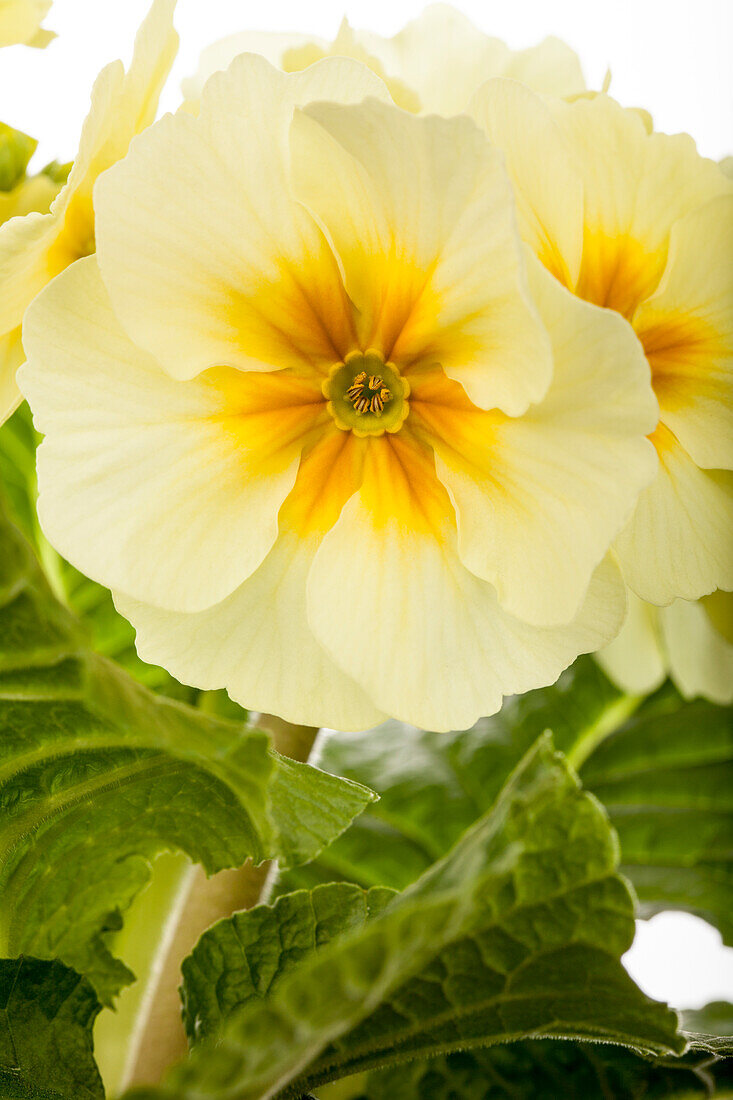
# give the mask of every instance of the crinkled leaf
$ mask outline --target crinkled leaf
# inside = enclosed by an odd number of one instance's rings
[[[18,184],[25,174],[27,166],[37,146],[37,141],[4,123],[0,122],[0,192],[6,192],[11,190]]]
[[[634,936],[633,904],[625,884],[615,873],[618,848],[600,804],[584,792],[545,736],[522,761],[493,805],[447,854],[376,917],[321,946],[277,979],[269,993],[234,1012],[214,1041],[202,1041],[187,1064],[176,1070],[162,1091],[142,1091],[138,1096],[174,1095],[179,1100],[232,1097],[262,1100],[280,1093],[295,1097],[322,1083],[378,1065],[468,1047],[539,1035],[612,1041],[659,1053],[680,1052],[684,1046],[672,1011],[641,994],[618,961]],[[258,964],[255,944],[248,947],[246,960],[231,941],[227,957],[219,960],[219,975],[230,967],[229,990],[242,980],[251,996],[253,985],[249,974]],[[186,990],[189,1027],[199,1012],[197,993]],[[278,939],[270,933],[262,944],[270,968]],[[307,912],[309,900],[301,895],[289,901]]]
[[[685,704],[669,686],[645,703],[617,692],[591,658],[582,658],[552,686],[507,701],[499,715],[483,720],[469,731],[441,735],[389,723],[366,736],[335,734],[325,745],[320,761],[323,768],[371,785],[382,797],[318,861],[284,877],[283,890],[341,878],[366,886],[384,884],[401,889],[423,872],[491,802],[499,786],[524,751],[544,729],[551,729],[557,744],[579,768],[584,785],[605,803],[621,840],[622,870],[632,882],[640,898],[642,916],[670,908],[686,909],[714,923],[729,942],[733,933],[733,710],[699,700]]]
[[[457,1053],[423,1062],[397,1066],[369,1074],[363,1088],[355,1090],[350,1100],[517,1100],[536,1100],[593,1100],[699,1100],[730,1095],[733,1088],[733,1059],[712,1058],[705,1047],[694,1043],[684,1057],[644,1057],[632,1051],[609,1045],[531,1040],[513,1044]]]
[[[346,883],[334,883],[282,896],[272,906],[261,905],[218,922],[204,933],[192,953],[183,963],[184,1022],[190,1041],[199,1040],[215,1032],[223,1020],[250,1001],[266,997],[275,982],[299,964],[313,951],[380,914],[396,894],[393,890],[377,887],[367,891]]]
[[[0,959],[0,1095],[6,1100],[97,1100],[104,1097],[104,1089],[93,1057],[92,1024],[101,1007],[89,982],[59,962],[26,958]]]
[[[162,850],[182,850],[210,873],[254,859],[278,858],[284,865],[311,858],[343,830],[373,796],[365,788],[271,753],[267,733],[155,696],[108,661],[87,649],[83,631],[73,617],[54,599],[28,547],[8,523],[0,527],[0,947],[5,954],[59,958],[90,979],[104,1003],[133,976],[107,949],[108,934],[120,928],[121,914],[149,878],[151,861]]]
[[[667,699],[637,714],[602,742],[581,768],[582,781],[603,801],[619,834],[622,851],[622,870],[632,881],[639,897],[641,914],[647,917],[663,909],[684,909],[700,915],[718,927],[727,943],[733,943],[733,710],[701,700],[680,704],[674,699]]]

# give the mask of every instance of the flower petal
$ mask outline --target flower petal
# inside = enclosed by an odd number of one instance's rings
[[[137,35],[132,63],[127,74],[119,60],[106,66],[95,81],[89,113],[83,125],[79,148],[67,182],[52,203],[50,213],[34,214],[7,223],[0,230],[0,284],[4,287],[0,304],[0,333],[8,332],[21,324],[26,308],[47,283],[70,263],[95,251],[95,230],[92,191],[98,175],[125,155],[133,136],[153,121],[161,90],[176,54],[178,37],[171,24],[176,0],[155,0]],[[50,201],[46,187],[46,198],[36,209],[46,210]]]
[[[722,705],[733,703],[733,645],[715,629],[706,611],[705,601],[690,602],[678,600],[659,611],[662,634],[668,655],[670,673],[677,687],[686,698],[702,696]],[[730,602],[731,594],[722,592],[715,595]]]
[[[441,730],[469,727],[479,716],[497,711],[503,696],[553,682],[579,652],[592,650],[605,643],[620,627],[625,607],[624,589],[617,570],[610,561],[597,570],[580,616],[568,626],[553,630],[532,628],[501,610],[492,587],[466,570],[457,556],[455,527],[447,494],[435,477],[429,453],[410,441],[403,434],[368,440],[363,486],[348,502],[316,554],[308,583],[308,617],[314,632],[335,662],[365,690],[383,712],[426,728]]]
[[[51,9],[51,0],[5,0],[0,6],[0,47],[22,44],[43,48],[55,36],[41,29],[40,24]]]
[[[660,459],[660,468],[656,479],[641,495],[631,521],[617,539],[615,547],[624,576],[631,588],[642,598],[659,605],[667,604],[677,597],[690,600],[712,592],[716,588],[733,589],[733,474],[727,471],[703,470],[696,465],[670,430],[661,423],[652,436]]]
[[[285,51],[311,46],[326,50],[327,42],[307,35],[284,32],[244,31],[217,40],[202,51],[196,73],[192,76],[183,80],[181,85],[186,109],[194,113],[198,113],[202,93],[206,82],[216,73],[226,70],[236,58],[245,53],[261,55],[272,65],[279,68],[286,68],[282,63]],[[293,71],[288,66],[286,71]]]
[[[343,492],[348,496],[358,482],[362,441],[335,429],[305,459],[292,494],[281,515],[282,532],[265,560],[250,578],[220,604],[193,615],[165,611],[116,595],[117,608],[136,626],[138,651],[143,659],[162,665],[183,681],[203,689],[226,687],[231,696],[249,709],[274,713],[294,723],[343,729],[364,729],[378,724],[386,717],[370,702],[364,690],[338,668],[315,639],[306,619],[306,579],[321,537],[321,528],[334,520]],[[309,520],[313,512],[318,515],[315,524]]]
[[[49,261],[49,253],[57,238],[59,230],[51,213],[31,212],[24,216],[12,217],[0,227],[0,284],[3,290],[0,300],[0,333],[9,333],[20,326],[26,309],[32,300],[58,271]]]
[[[656,452],[645,436],[656,427],[658,412],[643,352],[629,325],[620,317],[574,298],[534,260],[531,269],[535,300],[552,339],[555,367],[553,380],[545,399],[518,418],[478,411],[438,379],[415,380],[411,397],[412,414],[425,424],[436,450],[436,471],[451,495],[458,516],[459,554],[466,567],[495,586],[500,605],[508,612],[539,627],[571,622],[580,608],[592,574],[630,516],[639,493],[654,478],[657,467]]]
[[[583,242],[583,189],[581,179],[573,164],[572,149],[546,102],[528,88],[514,81],[496,78],[485,83],[472,99],[468,112],[487,135],[491,143],[503,152],[508,174],[514,183],[521,235],[548,270],[566,286],[574,286],[580,270]],[[537,170],[538,163],[542,163],[542,171]]]
[[[140,137],[127,157],[100,180],[95,193],[100,267],[117,313],[136,342],[151,352],[174,378],[190,378],[208,367],[224,364],[246,370],[290,366],[295,361],[329,367],[351,348],[351,317],[335,257],[307,212],[291,198],[287,176],[287,131],[295,106],[315,98],[337,98],[348,102],[387,93],[378,78],[364,67],[344,59],[327,60],[298,75],[285,75],[254,55],[244,55],[206,84],[198,119],[186,113],[166,117]]]
[[[667,672],[666,654],[663,649],[659,623],[659,609],[637,597],[629,589],[628,594],[628,611],[626,619],[618,635],[605,647],[595,654],[595,658],[612,681],[623,691],[634,694],[648,694],[657,689],[666,678]]]
[[[377,101],[358,105],[314,104],[297,113],[291,131],[295,191],[324,227],[343,265],[347,290],[357,309],[360,346],[375,348],[404,371],[414,364],[440,362],[448,375],[462,383],[474,402],[484,408],[499,406],[514,416],[545,394],[552,370],[548,338],[527,293],[511,189],[499,155],[469,119],[418,118]]]
[[[19,373],[19,382],[31,404],[39,430],[48,433],[39,450],[39,515],[50,541],[65,557],[93,579],[143,601],[178,610],[198,610],[221,600],[257,568],[277,537],[277,511],[294,483],[303,440],[318,418],[326,415],[320,393],[286,376],[250,376],[222,369],[186,385],[174,382],[126,337],[113,313],[93,257],[75,263],[49,286],[28,311],[24,333],[28,362]]]
[[[512,51],[501,41],[482,32],[462,13],[446,4],[430,4],[420,16],[409,23],[391,39],[356,31],[357,40],[381,63],[389,77],[397,77],[418,95],[423,112],[448,116],[464,113],[474,92],[488,78],[505,75],[524,82],[538,91],[555,95],[572,95],[583,91],[585,86],[577,55],[560,41],[549,38],[528,50]]]
[[[700,156],[690,136],[650,133],[638,111],[623,108],[606,95],[600,94],[566,103],[554,100],[550,106],[573,149],[574,163],[583,180],[585,233],[582,269],[575,290],[582,298],[631,316],[638,305],[656,289],[665,267],[670,229],[675,221],[702,203],[731,188],[717,164]]]
[[[633,319],[634,327],[643,344],[650,363],[663,421],[699,466],[733,469],[733,194],[714,199],[677,222],[672,229],[669,258],[663,281],[656,293],[640,307]]]
[[[4,336],[0,336],[0,425],[15,411],[22,400],[22,396],[18,388],[16,380],[16,373],[24,358],[20,326]]]

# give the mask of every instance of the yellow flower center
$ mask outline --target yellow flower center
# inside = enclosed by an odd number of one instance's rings
[[[358,414],[370,412],[380,417],[385,405],[391,399],[391,391],[385,386],[381,376],[369,375],[363,370],[354,378],[353,383],[347,391],[347,395]]]
[[[328,402],[328,409],[340,430],[349,431],[360,437],[399,432],[409,412],[408,396],[410,391],[409,383],[401,375],[393,363],[385,361],[379,353],[373,350],[351,352],[343,361],[334,365],[321,389]]]

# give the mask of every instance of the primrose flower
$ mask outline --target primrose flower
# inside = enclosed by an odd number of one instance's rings
[[[503,159],[470,119],[418,118],[391,105],[386,88],[372,70],[348,59],[327,59],[288,75],[250,54],[208,81],[197,118],[185,112],[163,118],[135,141],[127,157],[99,179],[95,193],[98,251],[57,278],[30,308],[23,331],[29,358],[19,377],[45,439],[39,450],[39,511],[46,533],[65,557],[113,590],[118,607],[137,627],[139,652],[195,686],[225,687],[248,707],[314,725],[364,729],[391,715],[436,730],[465,726],[500,707],[503,696],[551,682],[581,652],[595,650],[618,632],[626,608],[623,581],[606,551],[657,467],[647,436],[658,412],[641,349],[625,322],[568,294],[533,258],[527,273]]]
[[[704,696],[719,704],[730,704],[733,700],[733,593],[719,590],[697,601],[674,600],[669,606],[659,608],[631,596],[627,619],[617,638],[595,656],[611,679],[626,692],[644,694],[655,690],[669,675],[685,698]]]
[[[513,52],[505,43],[480,31],[461,13],[446,4],[433,4],[392,38],[352,28],[345,18],[333,42],[293,34],[246,32],[223,39],[204,49],[196,75],[182,83],[187,108],[195,111],[207,79],[215,72],[226,69],[235,57],[246,52],[258,53],[286,72],[298,71],[327,56],[346,56],[364,63],[382,78],[396,104],[406,110],[450,116],[465,111],[474,93],[487,79],[504,75],[525,83],[539,93],[570,97],[586,90],[578,56],[560,40],[550,36],[535,47]]]
[[[108,65],[95,81],[90,111],[83,126],[78,153],[66,183],[52,203],[50,210],[7,221],[0,230],[0,341],[15,340],[27,307],[45,285],[72,262],[95,251],[93,188],[98,176],[127,153],[131,139],[155,119],[159,95],[176,54],[178,37],[171,23],[176,0],[156,0],[138,34],[130,70],[126,74],[120,61]],[[14,378],[16,363],[0,360],[0,390],[3,396],[0,418],[4,419],[21,400]],[[19,362],[24,358],[19,348]]]
[[[47,212],[61,185],[54,176],[53,166],[34,176],[26,176],[27,165],[37,146],[37,142],[17,130],[0,123],[0,227],[12,217],[21,217],[31,212]],[[23,358],[20,325],[0,338],[0,423],[14,409],[18,399],[18,392],[15,383],[15,373]]]
[[[494,143],[504,150],[517,195],[522,233],[546,268],[578,297],[617,312],[632,327],[645,351],[660,409],[659,421],[651,437],[659,457],[659,476],[641,495],[632,519],[614,544],[625,578],[636,595],[661,606],[680,596],[688,601],[733,584],[733,187],[718,165],[698,155],[691,137],[654,133],[645,113],[624,109],[604,94],[569,102],[547,102],[513,81],[489,81],[475,97],[470,112]]]
[[[40,27],[42,22],[51,9],[52,0],[0,0],[0,47],[21,44],[44,49],[56,35]]]

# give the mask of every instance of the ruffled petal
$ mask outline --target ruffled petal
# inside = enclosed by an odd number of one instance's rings
[[[211,44],[202,51],[196,73],[181,82],[185,108],[192,113],[197,113],[205,84],[216,73],[226,70],[236,58],[245,53],[261,55],[273,66],[290,71],[301,66],[283,66],[283,58],[288,51],[311,47],[326,52],[327,41],[304,34],[280,32],[245,31],[221,39]]]
[[[336,663],[365,690],[382,712],[425,728],[440,730],[469,727],[478,717],[498,710],[505,695],[552,683],[578,653],[593,650],[608,641],[620,627],[626,605],[622,578],[609,559],[595,574],[580,615],[569,625],[556,629],[536,629],[503,612],[492,587],[469,572],[458,559],[452,509],[446,493],[435,476],[429,453],[402,434],[368,440],[363,485],[344,507],[339,518],[318,549],[307,585],[308,617],[314,633]]]
[[[260,567],[230,596],[215,606],[195,614],[168,612],[117,595],[117,607],[136,627],[138,652],[143,659],[162,665],[183,681],[205,690],[226,687],[231,696],[249,709],[275,713],[290,722],[343,729],[364,729],[382,722],[386,716],[377,709],[360,686],[339,669],[316,640],[308,624],[306,614],[306,579],[324,530],[337,518],[344,495],[348,497],[359,482],[363,442],[335,429],[313,449],[303,463],[293,493],[281,512],[281,535]]]
[[[439,362],[449,376],[463,384],[474,403],[518,415],[547,391],[552,369],[548,337],[528,294],[511,190],[499,155],[469,119],[418,118],[372,100],[354,107],[317,103],[296,114],[292,129],[293,173],[295,191],[323,226],[343,266],[346,288],[357,310],[360,347],[376,349],[405,373],[418,365]]]
[[[176,610],[199,610],[223,599],[256,569],[277,538],[277,513],[294,482],[304,441],[326,414],[320,392],[289,375],[257,376],[221,369],[184,386],[172,380],[126,336],[113,312],[93,257],[75,263],[49,286],[29,309],[23,335],[29,362],[19,371],[19,382],[31,405],[37,427],[47,435],[38,452],[40,520],[51,543],[84,573],[105,585],[146,602]]]
[[[467,568],[493,585],[504,610],[539,627],[567,623],[578,613],[592,574],[633,511],[639,492],[651,482],[657,470],[656,452],[646,437],[657,424],[658,410],[643,352],[629,325],[614,313],[588,305],[565,291],[535,260],[532,281],[536,304],[552,338],[555,368],[548,395],[519,419],[473,408],[458,387],[438,375],[416,380],[411,397],[412,414],[423,424],[436,448],[438,475],[447,488],[457,510],[460,558]]]
[[[670,430],[661,423],[652,436],[661,462],[655,482],[643,491],[631,520],[616,541],[615,546],[625,579],[638,596],[658,605],[668,604],[677,597],[691,600],[707,594],[718,588],[733,589],[733,475],[728,471],[699,469]]]
[[[514,185],[521,234],[545,267],[566,286],[573,287],[577,281],[581,263],[583,243],[583,187],[580,175],[574,166],[572,148],[547,103],[538,95],[515,81],[494,78],[483,85],[471,100],[469,112],[493,144],[504,153],[507,171]]]
[[[630,319],[639,304],[655,292],[666,266],[670,230],[676,221],[701,204],[730,189],[730,184],[715,163],[700,156],[690,136],[650,133],[638,111],[623,108],[607,95],[600,94],[567,103],[553,101],[550,105],[573,150],[573,160],[583,182],[585,231],[582,267],[574,291],[586,300],[616,310]]]
[[[483,33],[462,13],[446,4],[429,5],[420,16],[409,23],[393,39],[357,31],[357,39],[381,64],[389,77],[397,77],[409,88],[416,92],[423,112],[448,116],[464,113],[474,92],[491,77],[506,76],[525,82],[537,91],[553,95],[568,96],[583,92],[585,85],[578,58],[571,49],[556,39],[549,38],[529,50],[511,51],[503,41]]]
[[[207,83],[198,118],[185,113],[166,117],[140,137],[127,157],[100,180],[95,193],[100,267],[117,313],[135,341],[152,353],[173,377],[186,379],[216,364],[263,371],[299,363],[326,369],[352,348],[351,310],[343,290],[338,265],[325,239],[307,212],[291,196],[287,174],[287,133],[294,108],[313,99],[336,99],[351,102],[388,92],[367,68],[341,58],[325,61],[296,75],[285,75],[254,55],[245,55]]]
[[[654,386],[660,405],[662,419],[696,463],[704,467],[733,469],[733,194],[716,198],[679,220],[672,229],[668,264],[659,290],[638,309],[632,321],[651,365]]]

